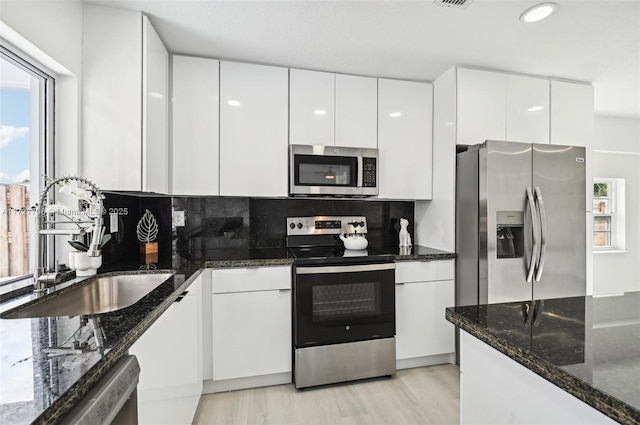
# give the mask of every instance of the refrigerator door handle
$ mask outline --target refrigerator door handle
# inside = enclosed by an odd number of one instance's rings
[[[536,202],[538,206],[539,210],[540,221],[541,227],[540,250],[536,267],[536,273],[535,280],[540,281],[542,274],[544,266],[546,253],[547,231],[546,214],[544,203],[541,192],[540,188],[536,186],[535,189]]]
[[[530,261],[526,280],[528,283],[532,281],[536,265],[536,261],[539,248],[538,239],[539,230],[538,229],[538,221],[534,199],[531,187],[527,187],[526,191],[527,193],[527,197],[531,214],[533,231],[533,243]]]

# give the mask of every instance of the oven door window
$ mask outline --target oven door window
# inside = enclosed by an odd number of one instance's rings
[[[358,162],[356,157],[334,156],[306,155],[299,154],[294,156],[294,177],[295,185],[300,186],[333,186],[356,187],[357,183]]]
[[[395,270],[380,270],[348,273],[328,273],[296,274],[294,284],[294,335],[296,347],[360,341],[375,338],[391,337],[395,335]]]
[[[380,292],[380,282],[364,282],[362,283],[323,285],[317,285],[312,287],[312,318],[314,323],[328,323],[334,321],[341,321],[380,316],[381,311]]]

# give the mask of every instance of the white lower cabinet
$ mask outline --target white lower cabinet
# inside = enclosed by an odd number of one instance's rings
[[[137,357],[141,367],[140,381],[137,388],[138,406],[138,420],[140,424],[191,424],[194,417],[203,388],[202,365],[202,305],[201,276],[188,288],[185,296],[172,304],[142,336],[130,347],[129,352]]]
[[[453,325],[445,319],[445,309],[454,305],[454,260],[439,260],[437,261],[413,261],[396,263],[396,348],[397,368],[399,369],[451,362],[455,347]]]
[[[215,392],[287,383],[291,382],[292,359],[291,332],[291,266],[270,266],[258,268],[243,268],[213,269],[212,274],[212,380],[205,383],[205,392]]]

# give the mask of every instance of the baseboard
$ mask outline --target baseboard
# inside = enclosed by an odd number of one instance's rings
[[[396,368],[397,370],[414,368],[419,367],[431,366],[441,364],[455,364],[455,353],[448,353],[436,355],[419,357],[403,359],[396,359]]]
[[[279,385],[292,383],[292,372],[285,372],[283,373],[272,374],[257,376],[231,379],[218,381],[210,380],[205,380],[203,384],[203,394],[207,394],[230,391],[245,389]]]

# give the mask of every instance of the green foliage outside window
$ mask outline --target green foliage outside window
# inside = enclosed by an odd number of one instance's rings
[[[608,184],[606,183],[594,183],[594,197],[607,197],[608,195]]]

